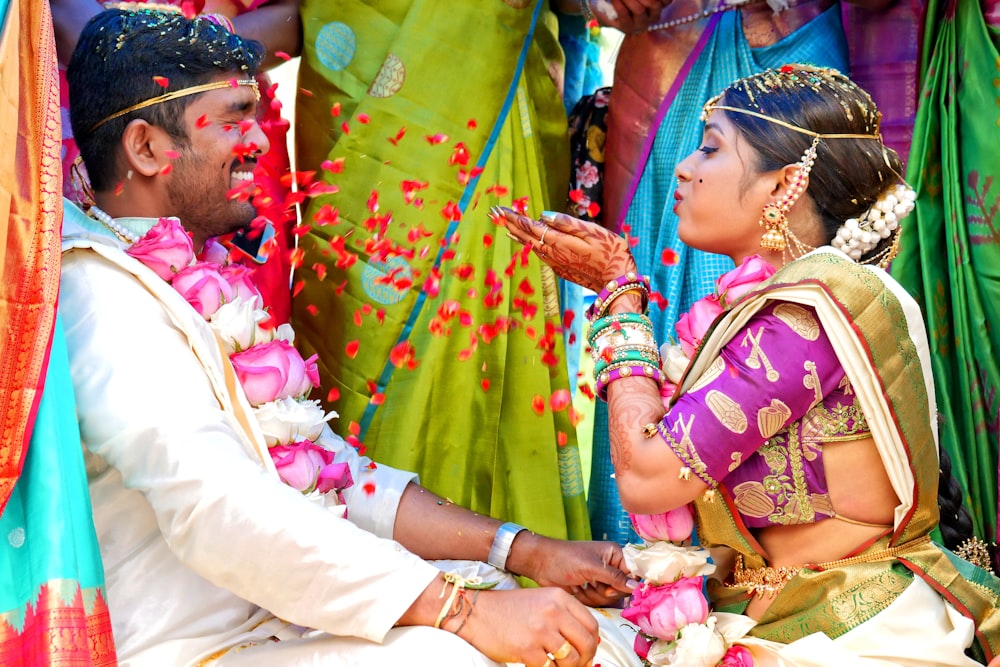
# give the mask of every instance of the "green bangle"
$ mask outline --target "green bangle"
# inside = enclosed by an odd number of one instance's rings
[[[606,329],[615,325],[632,324],[640,325],[643,329],[653,330],[652,323],[648,316],[638,313],[621,313],[617,314],[609,315],[597,319],[592,322],[590,332],[588,336],[588,342],[592,343],[599,334]]]
[[[595,374],[599,374],[611,366],[624,362],[631,364],[648,364],[658,366],[659,359],[658,354],[654,351],[631,350],[617,351],[613,353],[612,360],[606,361],[599,359],[595,364]]]

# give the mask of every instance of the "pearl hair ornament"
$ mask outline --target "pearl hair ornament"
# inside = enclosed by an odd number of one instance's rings
[[[842,251],[856,261],[875,248],[882,240],[887,239],[898,229],[900,221],[914,210],[916,195],[915,191],[906,184],[897,184],[883,192],[872,206],[859,218],[850,218],[844,222],[831,242],[833,246]]]

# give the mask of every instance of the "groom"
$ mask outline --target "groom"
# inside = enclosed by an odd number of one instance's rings
[[[73,129],[90,176],[96,203],[87,214],[67,205],[60,309],[65,322],[82,437],[87,451],[90,485],[119,657],[134,664],[384,664],[493,665],[503,661],[576,667],[597,659],[604,665],[638,664],[627,648],[597,638],[610,624],[571,595],[593,605],[612,604],[630,591],[617,544],[553,540],[455,506],[419,486],[414,475],[371,463],[325,427],[317,440],[336,462],[350,469],[352,483],[341,484],[344,506],[330,493],[318,503],[279,480],[252,407],[223,348],[203,316],[160,275],[126,252],[166,216],[178,217],[199,251],[210,238],[247,226],[255,213],[247,198],[232,194],[251,190],[254,162],[269,146],[255,119],[258,97],[253,77],[263,54],[259,43],[243,40],[211,22],[160,11],[112,9],[93,18],[83,31],[68,70]],[[504,570],[533,579],[544,587],[518,590]],[[459,559],[491,563],[446,563],[436,567],[424,559]],[[499,583],[495,590],[477,590],[477,580]]]

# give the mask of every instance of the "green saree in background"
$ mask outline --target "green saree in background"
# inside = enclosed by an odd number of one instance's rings
[[[987,26],[978,0],[961,1],[933,0],[928,6],[922,72],[923,80],[907,177],[918,194],[916,211],[903,225],[902,251],[892,266],[892,275],[918,300],[927,322],[939,410],[941,446],[952,456],[953,472],[966,491],[966,504],[973,517],[976,535],[991,541],[996,539],[997,513],[998,427],[1000,376],[1000,158],[997,148],[1000,131],[1000,59],[997,48],[998,33]]]
[[[392,0],[375,4],[306,0],[301,5],[304,39],[296,114],[296,164],[340,190],[312,198],[305,209],[293,305],[297,343],[309,355],[317,352],[327,406],[341,415],[332,425],[342,436],[357,436],[377,462],[417,472],[427,488],[473,510],[512,520],[551,537],[588,538],[589,530],[575,429],[566,406],[569,396],[555,278],[487,217],[490,205],[520,202],[531,216],[563,207],[569,170],[567,121],[558,92],[549,75],[550,64],[561,69],[561,56],[545,0],[478,1]]]

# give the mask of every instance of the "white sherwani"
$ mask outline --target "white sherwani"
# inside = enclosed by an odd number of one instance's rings
[[[393,624],[440,571],[391,540],[399,495],[416,476],[383,466],[369,472],[364,459],[327,429],[325,436],[339,451],[338,459],[350,462],[355,484],[345,492],[349,521],[304,499],[247,451],[247,438],[226,401],[234,402],[251,414],[241,390],[226,397],[224,364],[228,363],[204,320],[168,284],[120,250],[123,246],[75,208],[67,205],[60,311],[65,320],[82,435],[92,471],[90,487],[119,656],[124,664],[178,665],[195,663],[227,647],[293,633],[290,623],[375,642],[383,641]],[[378,491],[368,496],[361,488],[373,480]]]
[[[395,622],[440,571],[391,539],[400,495],[415,475],[382,466],[370,471],[367,461],[326,428],[324,439],[351,468],[355,483],[344,493],[349,520],[304,498],[277,478],[244,394],[226,374],[229,363],[206,322],[166,282],[122,251],[122,243],[67,202],[60,310],[65,324],[82,436],[87,452],[91,494],[119,660],[123,665],[262,664],[396,665],[400,664],[495,665],[458,637],[432,628],[391,628]],[[120,219],[120,223],[141,236],[156,220]],[[625,653],[619,664],[637,664]],[[374,482],[375,493],[364,492]]]

